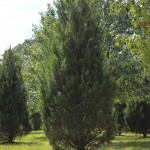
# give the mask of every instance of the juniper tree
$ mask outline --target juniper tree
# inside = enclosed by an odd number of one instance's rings
[[[47,81],[50,85],[50,89],[45,91],[44,82],[41,85],[42,96],[44,101],[44,114],[45,130],[46,134],[49,138],[51,143],[55,149],[74,149],[78,150],[93,149],[93,148],[110,139],[109,131],[112,126],[112,107],[114,91],[114,87],[106,68],[104,66],[105,55],[104,46],[104,35],[102,23],[101,24],[100,6],[97,0],[74,0],[68,1],[66,0],[56,1],[56,6],[57,12],[55,26],[56,36],[51,42],[51,50],[55,56],[53,65],[53,69]],[[55,16],[51,13],[48,15]],[[49,28],[53,25],[51,24]],[[48,11],[53,12],[55,11]]]
[[[147,134],[150,128],[150,103],[148,102],[142,101],[138,101],[136,102],[132,102],[128,103],[126,111],[125,116],[126,121],[131,132],[134,132],[143,134],[143,137],[146,138],[147,136]]]
[[[128,126],[131,132],[142,133],[143,135],[143,137],[147,137],[147,133],[149,132],[150,126],[150,103],[149,99],[150,99],[149,91],[150,93],[149,86],[150,81],[148,77],[143,75],[143,76],[139,82],[136,82],[137,88],[136,95],[132,97],[131,96],[129,101],[127,101],[127,108],[125,110],[125,119]]]
[[[13,141],[16,136],[20,136],[28,132],[30,128],[29,122],[28,119],[28,115],[26,103],[26,90],[25,90],[22,78],[21,72],[21,68],[18,62],[18,58],[10,48],[4,53],[2,63],[0,75],[0,133],[4,138],[7,142],[13,142]]]

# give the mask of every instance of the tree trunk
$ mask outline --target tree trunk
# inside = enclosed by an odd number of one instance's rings
[[[146,132],[144,132],[143,135],[144,138],[148,137],[147,136]]]
[[[77,149],[79,150],[85,150],[85,148],[84,147],[80,147],[80,148]]]
[[[119,125],[118,130],[118,135],[121,136],[121,125]]]
[[[119,131],[118,134],[118,136],[121,136],[121,131]]]
[[[8,136],[8,143],[13,143],[13,136]]]
[[[83,145],[80,146],[76,149],[81,150],[85,150],[85,146]]]

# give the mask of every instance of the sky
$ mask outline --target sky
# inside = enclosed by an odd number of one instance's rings
[[[33,34],[32,29],[32,24],[37,25],[39,24],[40,17],[39,12],[45,12],[47,8],[47,3],[53,4],[53,0],[1,0],[0,3],[0,56],[2,55],[7,48],[16,46],[17,44],[22,43],[25,39],[29,39],[32,38]]]

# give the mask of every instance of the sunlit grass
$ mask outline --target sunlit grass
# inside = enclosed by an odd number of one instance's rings
[[[122,136],[116,136],[114,140],[109,144],[105,144],[101,146],[99,150],[136,150],[150,150],[150,133],[149,136],[148,134],[149,138],[142,138],[142,135],[140,134],[127,133],[123,133]],[[14,144],[0,144],[0,150],[52,150],[52,147],[50,146],[48,141],[43,132],[44,131],[34,131],[29,134],[25,136],[20,139],[21,138],[16,139]]]
[[[148,135],[148,138],[144,138],[143,139],[142,134],[127,133],[123,133],[122,136],[116,136],[114,140],[109,144],[107,144],[103,145],[100,149],[105,150],[121,150],[119,149],[126,150],[150,150],[150,135]]]
[[[0,144],[0,150],[52,150],[51,145],[50,147],[49,143],[44,134],[43,131],[34,131],[29,134],[21,138],[16,139],[14,143],[12,144]]]

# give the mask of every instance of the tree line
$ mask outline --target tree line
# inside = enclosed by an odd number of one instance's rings
[[[143,134],[145,138],[150,129],[150,89],[149,85],[150,81],[150,50],[149,41],[150,25],[149,18],[150,14],[149,9],[150,5],[148,0],[130,1],[98,0],[56,0],[53,7],[48,4],[47,11],[41,14],[40,26],[33,26],[34,38],[26,40],[22,43],[13,48],[9,48],[4,54],[0,64],[0,140],[4,141],[11,142],[17,137],[29,133],[32,129],[37,130],[41,128],[44,129],[45,133],[54,149],[60,150],[67,149],[82,150],[91,149],[99,147],[101,143],[109,142],[114,138],[116,134],[121,135],[122,131],[129,131]]]

